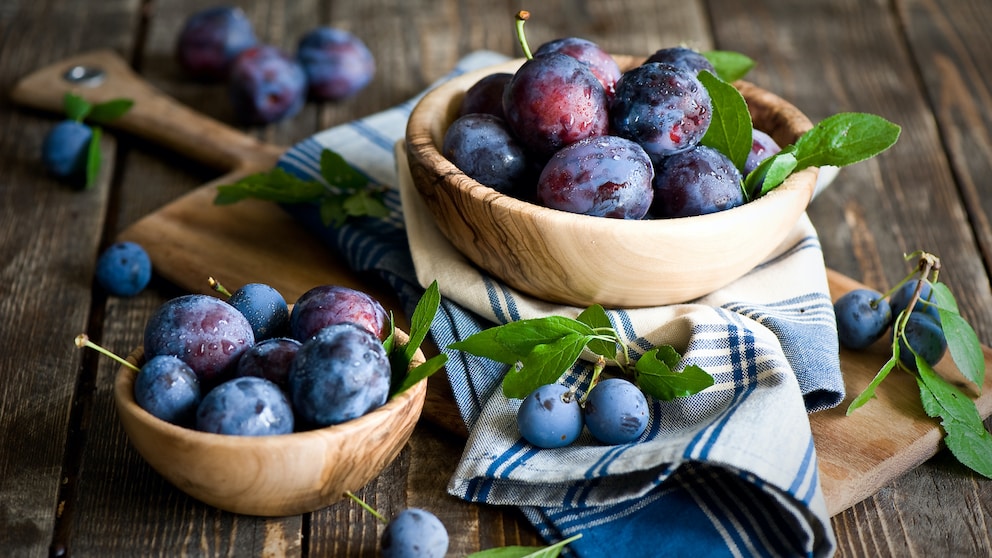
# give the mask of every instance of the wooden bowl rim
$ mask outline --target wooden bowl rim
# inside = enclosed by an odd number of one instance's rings
[[[762,206],[786,200],[781,199],[786,193],[807,191],[809,195],[804,205],[808,205],[815,187],[818,169],[813,166],[789,176],[784,183],[765,195],[733,208],[713,213],[696,216],[632,220],[612,219],[573,213],[546,207],[499,192],[470,178],[442,154],[431,132],[433,119],[438,115],[436,110],[428,111],[432,100],[449,97],[453,100],[465,86],[490,73],[511,70],[526,61],[521,58],[463,74],[429,91],[414,107],[409,118],[406,133],[407,147],[412,156],[422,159],[424,164],[457,188],[466,192],[476,201],[493,204],[514,215],[521,215],[554,225],[580,225],[605,234],[635,234],[644,233],[643,229],[649,229],[656,233],[663,233],[665,229],[680,230],[690,220],[700,226],[705,226],[710,222],[761,211]],[[808,129],[813,126],[809,118],[796,107],[781,97],[750,82],[739,80],[736,84],[750,104],[753,98],[763,106],[774,107],[777,112],[786,112],[802,120],[802,126]],[[622,67],[645,58],[626,55],[614,55]]]

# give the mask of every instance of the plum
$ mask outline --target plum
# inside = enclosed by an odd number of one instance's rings
[[[152,267],[150,257],[141,245],[130,241],[121,241],[111,245],[102,252],[97,261],[95,275],[97,283],[107,292],[115,296],[128,297],[137,295],[147,286],[151,279]]]
[[[283,51],[271,45],[256,45],[241,52],[233,61],[228,79],[229,95],[237,117],[242,121],[249,124],[268,124],[291,117],[301,110],[306,100],[307,78],[301,65]]]
[[[335,285],[321,285],[307,291],[297,299],[290,317],[290,336],[302,342],[306,341],[324,327],[345,322],[351,322],[362,326],[380,339],[385,339],[389,334],[389,317],[382,305],[366,293],[347,287]]]
[[[522,437],[533,445],[543,448],[557,448],[566,446],[574,442],[581,433],[583,426],[582,410],[574,393],[566,386],[559,384],[547,384],[536,389],[525,398],[518,409],[516,419],[518,430]]]
[[[643,433],[647,426],[649,414],[646,398],[639,388],[631,382],[622,378],[608,378],[595,385],[588,394],[583,408],[585,424],[591,434],[599,441],[612,445],[633,442]]]
[[[846,348],[856,350],[867,348],[883,336],[892,323],[893,314],[889,301],[883,298],[881,293],[871,289],[862,288],[852,290],[839,297],[834,304],[834,311],[837,324],[838,338],[841,345]]]
[[[739,171],[729,159],[718,150],[701,145],[666,158],[660,168],[656,167],[656,174],[654,182],[654,202],[651,210],[654,215],[661,218],[682,217],[709,214],[739,206],[745,202],[742,187],[742,177]]]
[[[320,26],[306,33],[298,42],[297,57],[307,77],[309,94],[313,99],[337,101],[352,97],[367,86],[374,76],[376,67],[374,57],[363,41],[355,35],[344,30],[326,26]]]
[[[252,24],[243,10],[236,7],[218,6],[205,9],[192,14],[185,22],[178,36],[175,51],[176,59],[181,68],[192,77],[206,81],[220,81],[227,78],[232,61],[244,50],[258,43]]]
[[[196,429],[201,431],[222,434],[245,436],[262,436],[293,433],[295,420],[292,408],[286,396],[280,388],[270,381],[255,377],[241,377],[229,380],[217,386],[205,395],[197,410],[196,417]]]
[[[442,141],[442,154],[466,174],[477,181],[500,192],[510,193],[528,181],[531,169],[525,148],[517,141],[501,118],[490,114],[472,113],[456,119],[448,128]]]

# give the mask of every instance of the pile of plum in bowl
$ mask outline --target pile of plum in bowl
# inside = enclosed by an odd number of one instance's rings
[[[458,76],[428,92],[413,110],[405,136],[412,181],[443,235],[469,260],[506,284],[538,299],[581,306],[641,307],[685,302],[718,290],[746,274],[775,250],[794,228],[814,195],[819,168],[795,168],[767,189],[755,175],[755,165],[789,147],[814,125],[799,109],[776,95],[738,78],[722,79],[707,56],[685,47],[664,48],[647,58],[606,54],[597,44],[575,37],[545,43],[528,57]],[[756,170],[762,177],[778,171],[767,167]]]
[[[223,297],[204,294],[183,295],[165,302],[147,321],[142,345],[133,351],[115,377],[114,396],[122,426],[138,453],[159,473],[183,492],[209,505],[232,512],[263,516],[286,516],[313,511],[333,503],[365,485],[400,454],[420,416],[426,393],[426,381],[409,384],[407,372],[424,363],[424,355],[406,333],[396,328],[379,301],[364,292],[341,286],[317,286],[303,294],[290,307],[276,290],[262,283],[250,283]]]

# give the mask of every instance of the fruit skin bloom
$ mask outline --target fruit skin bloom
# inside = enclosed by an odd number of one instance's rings
[[[307,76],[309,87],[309,94],[313,99],[336,101],[352,97],[366,87],[374,77],[376,66],[374,57],[365,44],[356,36],[346,31],[329,27],[319,27],[305,34],[298,43],[297,57]]]
[[[42,161],[45,168],[55,176],[61,178],[82,177],[85,173],[88,148],[93,135],[92,130],[88,125],[72,120],[65,120],[58,124],[46,135],[42,145]]]
[[[114,296],[129,297],[134,296],[141,292],[149,283],[152,275],[152,266],[150,258],[146,251],[139,244],[132,242],[119,242],[110,246],[102,253],[97,262],[96,273],[97,282],[106,291]]]

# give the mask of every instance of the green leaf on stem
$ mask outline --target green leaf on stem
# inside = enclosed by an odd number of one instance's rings
[[[550,316],[510,322],[481,331],[463,340],[450,344],[448,348],[462,350],[471,354],[507,364],[515,364],[530,354],[536,347],[555,342],[565,336],[577,334],[590,338],[595,333],[591,327],[577,320],[559,316]]]
[[[852,401],[847,410],[846,414],[849,416],[856,410],[875,397],[875,391],[881,383],[896,366],[898,362],[898,354],[894,354],[881,368],[873,379],[865,389]],[[897,352],[899,345],[895,345]]]
[[[613,330],[613,326],[605,310],[602,306],[597,304],[589,307],[581,312],[576,320],[584,323],[594,329],[601,330]],[[603,357],[609,360],[616,358],[617,354],[617,340],[613,339],[599,338],[595,338],[590,341],[588,345],[588,349],[595,354]]]
[[[95,184],[98,179],[102,161],[100,146],[102,132],[99,127],[92,127],[92,135],[87,150],[85,173],[85,189],[89,189]]]
[[[744,77],[755,65],[755,61],[749,57],[741,53],[732,51],[710,50],[702,53],[705,58],[713,65],[717,76],[721,79],[727,82],[733,82]]]
[[[879,116],[871,114],[850,112],[834,114],[824,119],[802,135],[795,143],[793,151],[797,160],[797,171],[810,167],[827,165],[839,167],[847,166],[873,157],[883,152],[895,144],[902,130],[899,126]]]
[[[393,376],[391,383],[391,396],[402,392],[441,369],[447,361],[447,355],[439,354],[427,360],[416,367],[409,369],[410,364],[428,335],[439,307],[441,298],[437,282],[435,280],[425,291],[418,302],[410,318],[410,329],[406,344],[397,344],[394,323],[390,316],[391,333],[383,343],[388,355]]]
[[[707,71],[699,72],[698,77],[710,95],[713,110],[711,122],[701,142],[703,145],[716,149],[728,157],[739,170],[743,168],[752,146],[752,122],[746,101],[737,88]]]
[[[277,167],[269,171],[247,175],[234,183],[218,186],[214,204],[219,205],[224,205],[250,198],[258,199],[280,203],[305,203],[319,200],[326,190],[319,182],[303,180],[289,173],[281,168]]]
[[[763,160],[756,169],[745,177],[744,188],[747,199],[755,199],[764,195],[783,183],[796,169],[798,163],[793,153],[785,150]]]
[[[71,92],[66,92],[63,98],[63,109],[68,119],[81,122],[88,116],[92,108],[91,104],[80,96]]]
[[[636,374],[636,383],[644,392],[656,398],[667,401],[680,397],[685,397],[699,392],[713,385],[714,381],[712,376],[696,365],[688,365],[680,373],[673,370],[673,361],[676,365],[681,357],[669,345],[659,348],[653,349],[643,354],[638,360],[635,366]]]
[[[106,124],[122,116],[130,110],[134,103],[131,99],[115,99],[101,103],[94,104],[88,114],[85,118],[100,124]]]
[[[557,558],[566,545],[580,538],[583,535],[579,534],[545,547],[519,546],[507,546],[490,549],[469,554],[466,558]]]
[[[540,386],[557,382],[565,372],[575,364],[589,340],[589,336],[576,333],[571,333],[549,343],[535,346],[529,353],[519,360],[520,366],[512,369],[505,375],[502,385],[503,394],[509,398],[524,398]]]
[[[941,418],[941,424],[946,434],[944,438],[945,443],[952,453],[962,464],[987,477],[992,478],[992,436],[985,428],[974,402],[953,385],[935,373],[925,360],[917,356],[916,360],[919,372],[917,379],[924,408],[929,416]]]
[[[947,286],[942,283],[932,283],[932,291],[936,300],[937,308],[941,326],[946,339],[949,351],[956,366],[963,376],[975,384],[980,392],[985,380],[985,359],[980,340],[974,330],[958,312],[958,305],[953,295]]]

